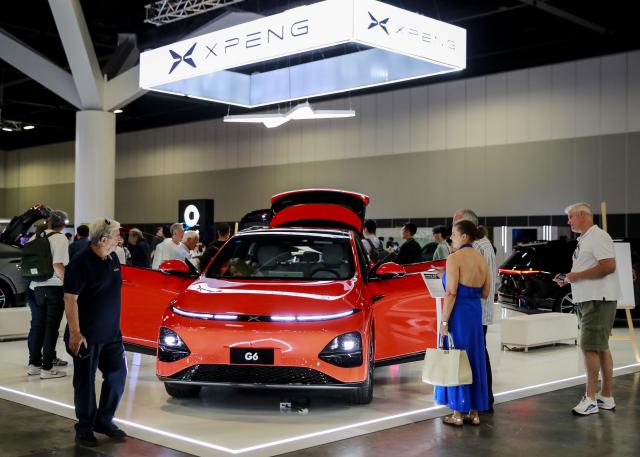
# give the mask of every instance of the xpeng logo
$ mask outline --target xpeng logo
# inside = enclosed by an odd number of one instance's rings
[[[169,72],[170,75],[182,61],[194,68],[196,68],[196,64],[191,57],[197,43],[194,43],[184,55],[182,56],[174,51],[169,49],[169,51],[174,61]]]
[[[388,24],[389,18],[386,18],[380,21],[379,22],[371,12],[368,12],[369,16],[370,16],[371,22],[368,28],[369,29],[371,29],[377,26],[379,26],[388,36],[389,34],[386,26],[387,22]]]

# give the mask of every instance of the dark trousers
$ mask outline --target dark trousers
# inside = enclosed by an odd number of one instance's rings
[[[487,325],[483,325],[484,340],[486,361],[486,365],[487,379],[489,407],[492,408],[494,403],[494,397],[492,387],[492,374],[490,360],[486,340],[487,329],[488,327]]]
[[[74,373],[73,377],[75,412],[78,422],[75,426],[76,433],[80,434],[93,431],[95,426],[107,426],[111,423],[124,391],[127,373],[126,359],[123,345],[121,341],[105,344],[89,344],[86,353],[83,348],[81,352],[85,357],[74,356],[69,349],[67,340],[67,352],[73,357]],[[96,397],[95,378],[98,368],[104,376],[98,405],[96,405]]]
[[[28,339],[29,351],[29,364],[40,366],[46,370],[51,370],[56,353],[55,351],[57,340],[59,335],[58,331],[64,311],[63,286],[43,286],[34,288],[35,304],[35,309],[32,308],[32,317],[31,326]]]

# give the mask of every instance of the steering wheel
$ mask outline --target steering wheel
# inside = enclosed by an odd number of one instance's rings
[[[328,272],[334,275],[336,279],[340,277],[339,273],[334,270],[335,269],[324,267],[326,268],[320,268],[314,271],[311,275],[312,279],[316,277],[316,273],[321,272]],[[324,278],[320,278],[318,279],[322,279]],[[326,279],[330,279],[332,278],[328,278]]]

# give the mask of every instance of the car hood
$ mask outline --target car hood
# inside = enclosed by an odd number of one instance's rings
[[[182,310],[194,312],[248,314],[252,315],[291,314],[327,314],[343,312],[357,307],[359,292],[356,279],[345,280],[292,282],[279,280],[259,281],[231,281],[216,279],[201,278],[190,285],[173,304]]]

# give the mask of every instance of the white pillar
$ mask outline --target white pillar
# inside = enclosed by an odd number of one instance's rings
[[[92,223],[95,219],[104,217],[113,218],[115,211],[115,114],[103,111],[87,111],[76,112],[75,172],[75,199],[73,223],[77,226],[83,223]]]

